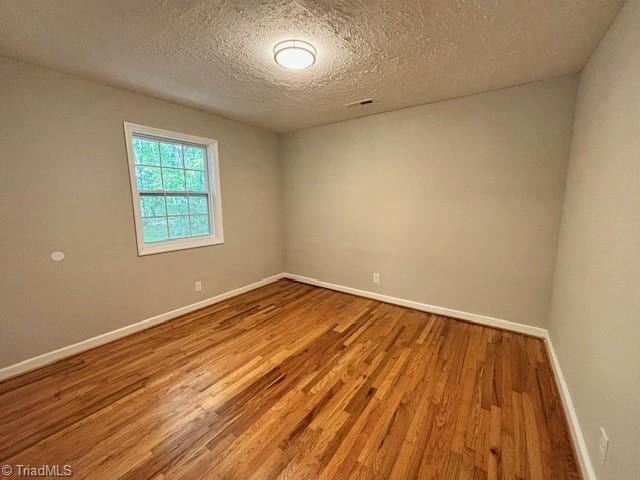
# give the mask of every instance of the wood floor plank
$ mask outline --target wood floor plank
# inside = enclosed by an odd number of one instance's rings
[[[580,479],[566,420],[545,347],[542,340],[289,281],[281,280],[130,336],[0,383],[0,463],[33,465],[71,464],[75,478],[172,479],[457,479],[509,480]]]

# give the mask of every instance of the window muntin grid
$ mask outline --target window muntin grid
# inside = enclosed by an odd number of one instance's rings
[[[134,134],[132,140],[135,165],[136,184],[139,196],[143,238],[145,243],[155,243],[169,240],[189,238],[210,235],[212,223],[209,194],[209,177],[207,169],[207,150],[204,146]]]

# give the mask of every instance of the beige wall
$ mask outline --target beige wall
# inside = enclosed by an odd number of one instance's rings
[[[544,327],[547,321],[559,220],[574,111],[576,77],[566,77],[469,97],[432,104],[286,134],[283,139],[285,202],[286,271],[326,281],[412,300]],[[381,285],[372,283],[372,272],[381,272]]]
[[[550,325],[551,334],[599,480],[630,480],[640,478],[640,0],[629,0],[583,72],[580,82],[575,127],[559,246]],[[604,426],[611,440],[607,463],[604,468],[600,467],[598,444],[600,426]]]
[[[629,0],[581,76],[549,325],[547,321],[554,273],[554,262],[573,119],[577,78],[567,77],[296,132],[282,136],[194,110],[0,57],[0,196],[0,368],[258,280],[283,270],[331,282],[460,310],[549,328],[600,480],[636,479],[640,466],[637,447],[640,443],[640,214],[640,28],[640,0]],[[122,124],[124,120],[219,139],[226,240],[224,245],[142,257],[137,256]],[[599,466],[597,444],[600,426],[605,426],[612,442],[606,467]],[[64,250],[66,261],[55,264],[48,259],[52,250]],[[383,276],[379,287],[370,281],[374,270]],[[204,292],[194,293],[193,281],[204,281]]]
[[[0,192],[2,200],[0,247],[0,367],[76,342],[261,279],[283,270],[281,178],[277,135],[216,116],[7,59],[0,59]],[[141,257],[137,255],[123,128],[124,120],[143,124],[218,139],[222,180],[225,245]],[[49,253],[55,250],[63,250],[67,257],[61,264],[49,261]],[[194,280],[204,281],[204,292],[194,292]]]

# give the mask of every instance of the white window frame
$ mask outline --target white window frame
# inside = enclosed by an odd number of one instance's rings
[[[139,256],[216,245],[224,243],[222,213],[222,204],[218,155],[218,144],[217,140],[195,136],[177,132],[150,127],[124,121],[124,127],[134,214],[136,237]],[[140,202],[140,193],[137,186],[133,140],[134,135],[138,135],[155,138],[159,140],[174,141],[193,144],[206,148],[207,164],[207,177],[211,234],[204,236],[190,237],[151,243],[144,243]]]

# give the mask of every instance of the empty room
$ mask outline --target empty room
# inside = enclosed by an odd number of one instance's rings
[[[0,478],[295,480],[368,479],[495,480],[636,480],[640,478],[640,0],[0,0]]]

